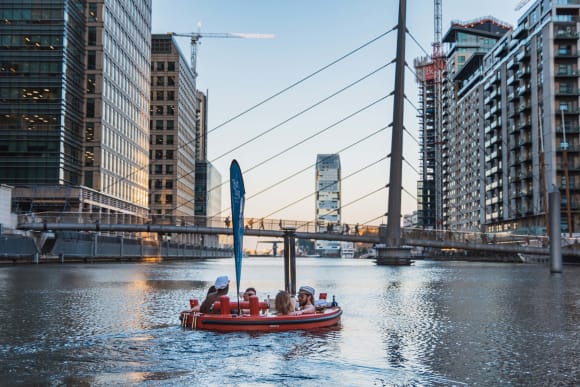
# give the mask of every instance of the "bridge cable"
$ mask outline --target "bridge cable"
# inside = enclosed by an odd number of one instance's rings
[[[316,161],[315,163],[308,165],[304,168],[292,174],[288,175],[282,179],[260,191],[248,197],[247,200],[250,200],[255,197],[291,179],[305,172],[310,170],[317,165]],[[343,148],[334,153],[339,154],[371,138],[387,129],[392,125],[387,125],[365,136]],[[229,206],[228,208],[224,209],[217,213],[212,215],[211,218],[215,217],[231,209]],[[223,183],[216,188],[220,187],[227,183]]]
[[[348,115],[328,126],[318,131],[312,135],[303,139],[287,148],[271,156],[244,170],[244,174],[246,174],[279,156],[302,144],[327,131],[341,123],[370,108],[392,95],[394,93],[391,93],[382,97],[361,108],[355,112]],[[220,188],[229,183],[229,181],[225,180],[220,184],[210,189],[210,192],[216,189]],[[356,145],[364,140],[365,138],[350,144],[350,146]],[[191,200],[172,209],[175,210],[180,207],[191,202]],[[186,175],[184,175],[179,178],[182,178]]]
[[[271,96],[261,101],[249,108],[220,124],[208,131],[209,134],[224,126],[238,118],[254,110],[258,107],[275,98],[316,75],[350,56],[375,42],[383,37],[396,30],[396,26],[392,28],[392,29],[381,34],[337,59],[299,80],[287,87],[277,92]]]
[[[316,191],[304,196],[266,215],[262,218],[268,218],[275,214],[284,210],[312,196],[316,194]],[[385,156],[365,166],[343,178],[342,180],[345,180],[359,173],[364,171],[370,167],[375,165],[385,160],[387,156]],[[333,185],[335,183],[329,183],[321,189],[327,188]],[[330,214],[337,211],[336,210],[328,213]],[[345,206],[340,206],[343,207]]]
[[[243,143],[224,153],[211,161],[212,163],[224,156],[248,144],[294,119],[340,93],[385,68],[395,61],[391,61],[368,74],[335,93],[329,97],[319,101],[298,113],[268,129],[251,139]],[[355,112],[343,118],[322,130],[294,145],[251,168],[244,171],[246,173],[250,170],[264,164],[269,161],[303,143],[362,112],[394,94],[394,91],[374,101]],[[179,180],[186,177],[195,172],[195,170],[191,170],[188,172],[176,178]],[[194,199],[192,199],[174,208],[173,211],[191,202]],[[213,188],[214,189],[221,187],[228,182],[223,182],[223,183]]]
[[[213,163],[227,155],[251,143],[276,129],[311,110],[356,85],[377,73],[396,61],[395,60],[383,65],[355,81],[317,102],[298,112],[288,118],[268,129],[248,140],[223,153],[212,160],[211,163]]]
[[[341,205],[341,209],[347,207],[360,201],[376,193],[386,189],[386,186],[383,186],[376,189],[371,192],[367,193],[362,196],[355,199],[343,205]],[[302,228],[300,227],[306,226],[310,223],[312,223],[316,224],[316,220],[315,220],[311,222],[306,222],[301,224],[297,226],[297,229]],[[337,211],[338,210],[334,210],[329,213],[330,214]]]
[[[397,27],[396,26],[379,35],[331,62],[290,85],[242,112],[220,124],[207,132],[208,135],[213,132],[238,118],[254,110],[258,107],[288,91],[325,70],[340,62],[387,35],[393,31],[395,31]],[[148,168],[152,165],[154,160],[149,160],[148,164],[134,170],[128,174],[120,177],[116,179],[103,188],[101,192],[105,193],[111,187],[123,181]],[[176,152],[195,142],[197,138],[195,138],[190,141],[184,143],[176,148]]]
[[[417,40],[413,35],[413,33],[412,35],[408,29],[407,28],[406,32],[416,44],[420,50],[424,52],[426,56],[431,56]]]

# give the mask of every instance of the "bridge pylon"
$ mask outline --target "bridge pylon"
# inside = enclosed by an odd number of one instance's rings
[[[406,11],[406,0],[399,0],[399,9],[397,39],[397,46],[393,116],[393,123],[389,183],[389,190],[387,226],[381,226],[381,243],[376,246],[377,256],[376,261],[377,265],[408,265],[412,263],[410,248],[401,246],[400,242],[401,238],[401,206],[402,172],[403,129],[404,113],[404,85],[405,63]]]

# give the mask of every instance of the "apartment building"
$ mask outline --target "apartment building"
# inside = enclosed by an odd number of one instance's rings
[[[545,233],[547,221],[547,191],[559,190],[562,198],[561,209],[562,231],[571,233],[580,227],[580,212],[578,208],[580,197],[580,151],[578,67],[578,54],[580,5],[574,0],[538,0],[529,6],[514,29],[490,17],[466,23],[453,23],[443,41],[448,44],[446,72],[443,79],[442,112],[443,213],[445,227],[454,230],[500,232]]]

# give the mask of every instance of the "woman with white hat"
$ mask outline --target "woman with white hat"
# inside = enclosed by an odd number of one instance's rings
[[[208,294],[206,298],[202,303],[199,309],[200,313],[214,313],[212,309],[214,302],[220,300],[221,295],[227,295],[229,288],[229,278],[226,276],[219,276],[216,280],[214,286],[216,290],[215,292]]]

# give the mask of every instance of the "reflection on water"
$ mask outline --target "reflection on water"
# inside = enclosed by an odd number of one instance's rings
[[[551,275],[547,266],[420,261],[413,267],[377,267],[371,261],[300,258],[297,264],[298,281],[335,296],[344,310],[341,326],[319,331],[268,333],[230,333],[194,332],[181,329],[178,318],[179,312],[187,307],[190,296],[202,298],[216,277],[225,273],[235,279],[232,260],[138,264],[53,265],[1,267],[0,273],[0,380],[13,384],[168,385],[318,385],[325,384],[362,386],[375,385],[569,385],[580,379],[577,355],[580,351],[580,296],[579,267],[565,267],[564,275]],[[284,284],[282,260],[271,257],[245,260],[241,288],[255,286],[261,298],[272,297]]]

